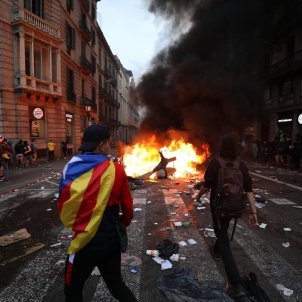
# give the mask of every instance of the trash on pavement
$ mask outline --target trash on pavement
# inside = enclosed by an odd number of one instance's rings
[[[171,212],[170,215],[176,215],[176,212]]]
[[[178,227],[182,226],[182,222],[178,221],[174,222],[174,224],[177,228]]]
[[[268,224],[262,223],[259,225],[259,228],[265,229],[267,225]]]
[[[207,237],[216,238],[216,236],[214,230],[214,229],[209,228],[205,228],[204,232],[204,236]]]
[[[286,249],[287,248],[290,246],[289,242],[285,242],[287,243],[282,243],[282,247],[283,245]]]
[[[157,263],[160,264],[164,262],[165,260],[159,257],[160,256],[156,256],[151,259],[153,260]]]
[[[170,260],[173,261],[178,262],[179,260],[179,254],[172,254],[174,255],[170,256]]]
[[[59,198],[59,193],[57,193],[55,194],[54,195],[55,198]]]
[[[181,241],[177,243],[181,246],[182,246],[182,247],[187,245],[188,244],[184,241]]]
[[[147,204],[151,204],[153,202],[149,200],[148,202],[147,200]]]
[[[28,233],[26,228],[24,228],[17,231],[11,233],[7,235],[1,236],[0,239],[0,246],[6,246],[15,242],[17,242],[21,240],[27,239],[31,237],[32,236]]]
[[[291,231],[291,228],[283,228],[284,231],[289,232]]]
[[[282,293],[286,296],[291,296],[293,294],[293,290],[292,290],[288,288],[287,288],[281,284],[277,284],[276,287],[278,289],[284,292]]]
[[[140,208],[134,208],[134,211],[137,212],[142,211],[142,209]]]
[[[59,243],[56,243],[50,246],[50,247],[54,247],[61,246],[62,242],[57,242]]]
[[[179,258],[181,259],[179,260],[185,260],[187,258],[183,256]]]
[[[40,189],[42,190],[46,187],[42,187]]]
[[[200,206],[202,207],[198,206],[197,209],[198,210],[203,210],[207,208],[202,206]]]
[[[157,250],[146,250],[146,255],[147,255],[155,257],[155,256],[159,256],[159,251]]]
[[[265,205],[264,203],[260,203],[256,201],[255,203],[255,207],[260,209],[266,206]]]
[[[130,270],[131,273],[136,274],[138,271],[136,267],[132,267]]]
[[[161,270],[164,270],[169,269],[173,267],[172,263],[168,260],[165,260],[165,261],[161,263]]]
[[[293,206],[293,207],[298,209],[302,209],[302,206]]]
[[[159,289],[168,301],[173,301],[177,302],[182,301],[198,302],[207,301],[211,302],[212,301],[229,302],[233,301],[226,293],[223,289],[218,283],[211,281],[207,281],[199,282],[193,274],[189,268],[182,268],[182,269],[169,275],[160,276],[157,281],[157,285]]]
[[[159,252],[159,256],[164,258],[168,258],[174,254],[177,254],[179,251],[179,244],[173,242],[168,239],[165,239],[156,246],[156,250],[160,251]]]
[[[53,211],[51,210],[53,209],[50,208],[46,209],[46,211]]]
[[[198,243],[193,239],[188,239],[188,243],[192,245],[194,245]]]

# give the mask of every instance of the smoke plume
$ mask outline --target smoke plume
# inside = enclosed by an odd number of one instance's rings
[[[172,128],[187,131],[191,141],[206,141],[210,143],[216,142],[221,135],[230,131],[240,132],[253,121],[256,115],[259,102],[263,96],[263,88],[256,78],[256,74],[264,65],[264,59],[269,43],[266,38],[271,34],[272,4],[278,2],[271,0],[207,0],[149,0],[149,10],[154,13],[170,20],[176,30],[189,18],[192,25],[189,31],[180,36],[179,40],[154,58],[152,67],[142,78],[138,86],[139,97],[147,112],[141,126],[141,131],[161,134]]]

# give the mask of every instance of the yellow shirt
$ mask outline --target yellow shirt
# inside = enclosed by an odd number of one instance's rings
[[[55,147],[55,143],[51,142],[48,142],[48,150],[50,151],[54,151]]]

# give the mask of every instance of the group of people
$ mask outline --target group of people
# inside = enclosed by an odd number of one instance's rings
[[[281,130],[274,140],[269,142],[265,141],[260,141],[248,142],[242,141],[241,146],[241,157],[247,160],[254,161],[264,164],[273,165],[277,167],[284,168],[291,170],[302,171],[302,135],[297,135],[295,140],[293,141],[287,137]]]
[[[82,154],[77,155],[68,162],[64,169],[60,184],[58,204],[58,210],[61,221],[68,228],[74,231],[67,253],[65,272],[65,293],[66,301],[83,302],[82,291],[86,280],[90,275],[94,267],[97,266],[111,294],[119,301],[131,302],[138,300],[124,282],[121,273],[121,250],[120,237],[116,227],[117,221],[125,226],[129,226],[133,217],[133,202],[125,172],[121,164],[111,161],[108,156],[110,145],[110,130],[105,126],[94,124],[87,127],[84,132],[83,142],[80,148]],[[252,189],[252,181],[247,167],[239,158],[239,153],[238,143],[234,135],[228,135],[223,138],[220,152],[209,164],[205,174],[205,181],[197,196],[198,199],[211,189],[211,209],[214,229],[217,239],[213,249],[216,259],[220,258],[223,262],[229,283],[228,294],[236,301],[248,301],[246,290],[241,286],[239,270],[231,250],[228,234],[229,223],[233,216],[219,214],[215,210],[215,205],[217,198],[221,193],[219,189],[219,178],[222,162],[237,168],[242,184],[242,199],[244,192],[249,206],[249,214],[248,223],[253,226],[258,224],[257,211],[255,204],[255,200]],[[241,201],[246,206],[246,199]]]

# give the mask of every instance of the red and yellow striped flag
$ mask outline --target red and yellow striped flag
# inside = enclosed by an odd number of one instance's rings
[[[69,229],[75,232],[68,250],[68,254],[74,254],[86,245],[95,235],[103,216],[115,178],[115,168],[113,162],[109,161],[107,157],[99,154],[83,154],[74,156],[68,164],[64,168],[60,184],[60,196],[58,202],[58,210],[61,222]]]

